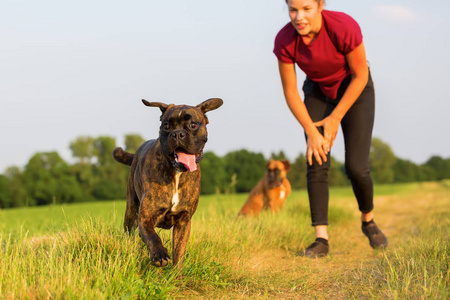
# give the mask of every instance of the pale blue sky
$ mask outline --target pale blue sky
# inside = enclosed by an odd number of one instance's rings
[[[209,141],[205,147],[219,155],[242,148],[264,153],[268,157],[271,152],[283,150],[292,160],[306,148],[302,129],[290,113],[284,101],[275,57],[272,53],[275,34],[288,22],[288,13],[284,0],[242,0],[210,1],[202,0],[142,1],[63,1],[1,0],[0,5],[0,172],[12,165],[23,167],[35,152],[57,150],[63,158],[71,162],[69,143],[77,137],[106,135],[116,137],[119,145],[123,144],[123,135],[136,132],[147,139],[155,138],[159,130],[159,109],[145,107],[139,99],[195,105],[208,98],[221,97],[225,103],[220,109],[209,113]],[[450,22],[447,16],[450,6],[448,1],[423,1],[328,0],[325,9],[343,11],[355,18],[361,27],[376,89],[376,120],[374,135],[389,144],[398,157],[422,163],[434,154],[450,158],[450,127],[447,122],[450,105],[448,88]],[[342,161],[344,150],[340,133],[331,155]],[[305,77],[299,74],[299,85]]]

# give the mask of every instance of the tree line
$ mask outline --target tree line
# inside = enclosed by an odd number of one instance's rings
[[[69,146],[75,161],[72,165],[64,161],[57,152],[39,152],[33,155],[23,169],[16,166],[8,167],[0,177],[0,208],[3,208],[118,199],[125,199],[129,167],[116,162],[111,154],[116,146],[115,138],[107,136],[94,137],[84,136],[76,138]],[[267,158],[262,154],[242,149],[230,152],[221,157],[211,151],[205,152],[201,164],[201,194],[226,193],[248,193],[265,173]],[[411,161],[396,157],[390,147],[378,138],[373,138],[370,156],[372,177],[376,184],[434,181],[450,178],[450,159],[437,156],[433,156],[423,164],[418,165]],[[293,189],[306,189],[306,158],[302,152],[292,161],[288,176]],[[344,186],[350,184],[346,176],[344,164],[331,156],[331,167],[329,175],[329,186]],[[139,135],[130,134],[125,136],[125,150],[134,153],[145,140]],[[271,159],[289,159],[281,152],[271,154]]]

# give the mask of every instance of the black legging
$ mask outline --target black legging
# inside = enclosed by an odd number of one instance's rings
[[[341,126],[344,138],[345,148],[345,168],[348,177],[351,181],[354,193],[358,202],[359,210],[363,213],[367,213],[373,210],[373,185],[370,173],[369,157],[374,119],[374,114],[375,96],[372,78],[369,71],[369,79],[367,84],[360,96],[348,111],[341,122]],[[328,204],[329,200],[328,183],[328,173],[330,166],[330,154],[328,154],[327,161],[319,165],[313,157],[313,165],[307,165],[307,186],[309,197],[312,222],[312,226],[321,225],[328,225]],[[339,89],[337,98],[333,100],[324,96],[319,87],[318,84],[308,78],[304,82],[303,89],[305,96],[305,104],[313,122],[319,121],[330,115],[342,97],[351,80],[351,76],[348,76],[342,83]],[[323,135],[323,127],[318,129]]]

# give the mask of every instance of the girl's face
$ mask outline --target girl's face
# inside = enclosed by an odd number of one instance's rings
[[[312,37],[319,33],[322,23],[322,18],[321,13],[323,9],[323,1],[321,0],[319,2],[315,0],[288,0],[287,2],[289,10],[289,15],[292,23],[294,27],[300,35],[304,36],[308,36]]]

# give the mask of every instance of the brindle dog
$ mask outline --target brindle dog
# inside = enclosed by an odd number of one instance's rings
[[[148,248],[152,264],[158,267],[164,267],[169,263],[170,257],[160,238],[155,231],[155,228],[173,229],[173,266],[182,265],[191,226],[191,219],[197,208],[200,190],[200,168],[199,163],[202,158],[204,146],[207,140],[207,128],[208,120],[205,113],[218,108],[224,103],[219,97],[207,100],[196,106],[166,104],[158,102],[150,102],[142,100],[146,106],[159,107],[162,113],[159,137],[142,144],[135,154],[128,153],[119,147],[115,149],[113,155],[116,160],[124,164],[131,166],[128,180],[127,201],[124,224],[125,231],[130,232],[138,225],[141,238]]]

